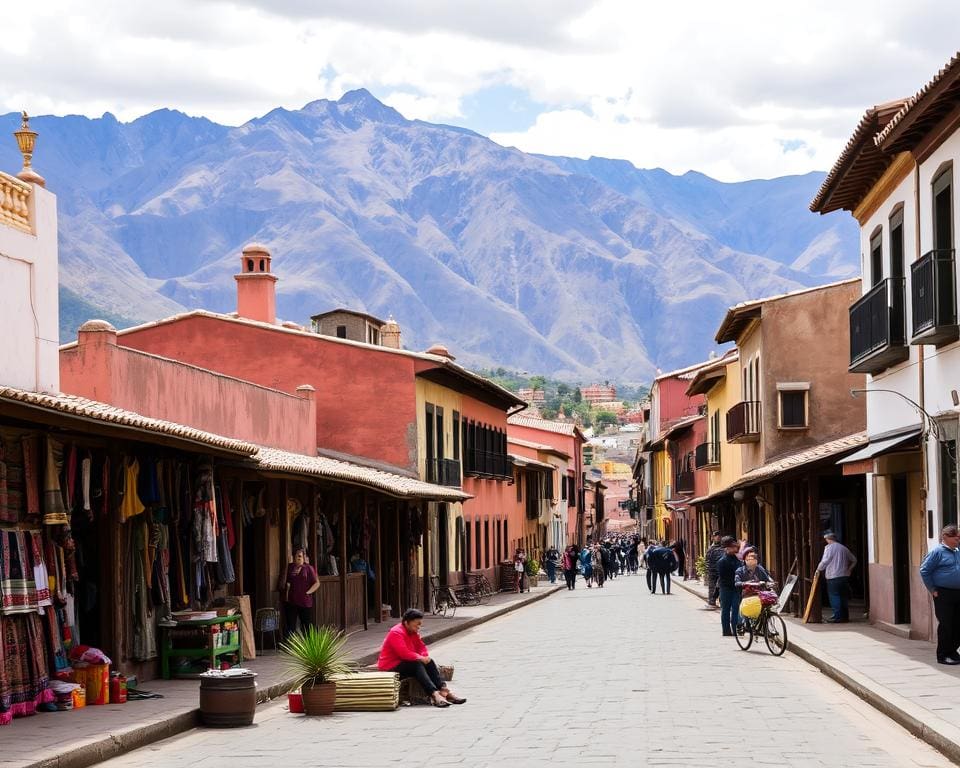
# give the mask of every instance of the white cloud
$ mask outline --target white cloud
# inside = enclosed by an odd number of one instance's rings
[[[159,107],[171,107],[233,125],[278,107],[297,108],[316,98],[337,97],[347,88],[366,86],[408,117],[439,121],[462,118],[464,98],[492,85],[511,85],[545,106],[535,123],[525,131],[493,134],[496,140],[536,152],[624,157],[642,166],[661,166],[675,172],[697,169],[729,180],[829,168],[864,107],[916,91],[955,50],[960,5],[918,0],[909,5],[863,0],[815,0],[793,5],[746,0],[733,5],[694,0],[683,3],[639,3],[634,0],[413,0],[385,3],[380,0],[166,0],[163,4],[117,0],[87,0],[81,7],[69,0],[49,0],[7,17],[0,47],[0,110],[98,115],[108,110],[127,120]],[[484,115],[483,125],[497,125],[496,115]]]

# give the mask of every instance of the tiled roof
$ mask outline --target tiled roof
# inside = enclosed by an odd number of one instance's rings
[[[654,380],[657,381],[676,377],[683,378],[692,378],[702,368],[713,363],[713,360],[707,360],[665,373],[658,373]]]
[[[567,459],[571,458],[569,454],[551,445],[524,440],[512,436],[508,434],[508,443],[552,454]]]
[[[743,475],[736,481],[721,491],[691,500],[689,504],[699,504],[725,495],[734,490],[769,481],[789,471],[800,469],[807,465],[838,456],[861,448],[869,443],[867,432],[860,432],[785,456],[753,469]]]
[[[456,488],[436,485],[412,478],[323,456],[309,456],[261,446],[254,457],[262,470],[289,473],[332,480],[377,490],[399,498],[422,499],[453,502],[461,502],[474,497]]]
[[[148,417],[107,404],[68,394],[44,394],[7,387],[0,387],[0,400],[12,401],[76,417],[167,436],[217,448],[225,451],[248,456],[256,453],[258,447],[254,444],[226,437],[172,422]]]
[[[554,465],[524,456],[520,456],[515,454],[507,454],[514,465],[521,467],[529,466],[553,471],[557,468]]]
[[[523,427],[541,430],[569,436],[573,437],[579,435],[582,439],[583,436],[578,426],[572,422],[561,422],[548,420],[529,416],[515,415],[508,418],[508,424]]]
[[[876,145],[886,151],[895,151],[908,148],[900,145],[912,123],[923,123],[924,114],[929,111],[938,119],[956,105],[958,94],[955,87],[960,79],[960,52],[958,52],[916,94],[909,98],[875,138]],[[945,103],[938,105],[941,100]],[[926,126],[920,125],[921,130]]]
[[[843,150],[824,180],[817,194],[809,206],[811,211],[825,214],[838,209],[854,210],[893,161],[894,156],[882,152],[875,146],[875,138],[906,103],[904,99],[875,106],[865,112]]]

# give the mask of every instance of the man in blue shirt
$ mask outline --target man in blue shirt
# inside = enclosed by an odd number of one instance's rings
[[[960,645],[960,549],[960,532],[955,524],[944,526],[941,533],[941,544],[927,554],[920,568],[920,573],[924,584],[933,597],[938,626],[937,660],[939,664],[954,665],[960,664],[960,655],[957,650]]]

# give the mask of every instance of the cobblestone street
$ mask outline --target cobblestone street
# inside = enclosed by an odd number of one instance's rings
[[[763,646],[745,653],[720,636],[717,614],[699,610],[699,601],[682,591],[669,596],[649,596],[642,578],[625,576],[599,589],[564,592],[433,647],[438,660],[456,663],[456,690],[470,700],[465,706],[439,710],[428,707],[405,708],[393,713],[346,713],[319,720],[290,715],[281,701],[259,709],[254,728],[230,731],[198,730],[113,760],[106,766],[228,766],[240,768],[294,764],[309,766],[459,765],[463,766],[540,765],[710,766],[746,760],[751,766],[949,766],[951,762],[796,657],[772,658]]]

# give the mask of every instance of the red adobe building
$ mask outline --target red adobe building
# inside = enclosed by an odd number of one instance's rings
[[[317,441],[320,454],[381,467],[389,471],[463,489],[474,497],[462,505],[431,502],[415,512],[421,517],[422,541],[416,587],[421,605],[430,606],[430,584],[425,575],[434,575],[442,581],[458,581],[470,569],[493,569],[509,548],[501,526],[508,514],[513,473],[507,457],[506,432],[508,415],[527,407],[516,395],[459,365],[442,345],[421,353],[322,335],[295,323],[281,322],[276,318],[275,285],[268,248],[253,243],[242,250],[240,274],[236,275],[238,312],[226,314],[195,310],[117,332],[118,340],[123,345],[293,394],[305,383],[315,388]],[[501,527],[499,545],[494,534]]]

